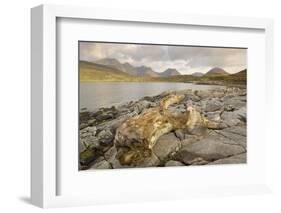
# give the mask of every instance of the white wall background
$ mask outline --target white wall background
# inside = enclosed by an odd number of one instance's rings
[[[0,212],[7,212],[17,211],[26,212],[36,212],[41,210],[29,204],[30,152],[30,70],[30,8],[44,3],[67,4],[85,6],[92,6],[131,9],[174,12],[182,12],[194,14],[209,14],[239,16],[262,17],[275,18],[275,83],[275,90],[273,94],[275,98],[275,122],[271,127],[281,130],[280,120],[281,98],[281,63],[279,59],[281,55],[281,24],[280,1],[268,0],[232,0],[228,1],[224,0],[191,0],[174,0],[170,1],[158,0],[82,0],[78,1],[70,0],[43,1],[35,0],[9,0],[1,2],[0,11],[0,24],[1,28],[0,35],[0,55],[0,90],[1,94],[0,115],[1,126],[0,177]],[[63,211],[72,212],[82,211],[87,212],[161,212],[265,212],[280,212],[281,190],[281,157],[279,153],[281,148],[281,140],[277,132],[272,145],[274,149],[272,154],[273,158],[272,167],[274,171],[274,193],[270,195],[251,196],[199,199],[166,202],[112,205],[106,206],[84,207],[68,209],[55,209],[46,211],[59,212]]]

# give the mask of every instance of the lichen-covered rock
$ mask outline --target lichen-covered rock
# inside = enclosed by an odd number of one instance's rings
[[[126,165],[137,164],[137,161],[151,154],[151,150],[159,138],[163,135],[177,129],[186,129],[191,134],[204,134],[207,128],[216,129],[225,128],[218,123],[210,121],[204,117],[196,110],[192,107],[188,107],[186,111],[180,115],[171,113],[168,111],[168,107],[172,104],[180,102],[185,97],[182,95],[170,95],[161,100],[160,105],[161,106],[148,109],[142,113],[127,120],[116,130],[114,144],[120,154],[119,160],[122,165]]]
[[[86,149],[84,151],[80,153],[79,160],[80,158],[80,163],[82,166],[86,166],[88,165],[95,160],[98,156],[96,152],[96,150]]]

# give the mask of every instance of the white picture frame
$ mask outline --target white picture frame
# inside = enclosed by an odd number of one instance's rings
[[[236,17],[223,17],[196,15],[156,13],[144,11],[128,11],[94,8],[66,6],[42,5],[31,9],[31,30],[32,82],[31,95],[32,99],[31,108],[32,115],[31,120],[31,193],[31,200],[33,204],[44,208],[51,207],[86,205],[105,203],[128,202],[136,202],[146,200],[181,199],[183,198],[203,196],[225,195],[262,193],[270,191],[270,169],[269,161],[260,168],[259,174],[264,172],[265,176],[252,184],[240,182],[241,184],[201,187],[199,181],[193,184],[194,188],[188,187],[180,189],[171,185],[164,190],[154,188],[148,195],[143,192],[126,191],[133,194],[122,194],[114,193],[106,198],[106,196],[72,195],[58,195],[58,186],[60,183],[58,175],[61,169],[58,165],[59,154],[57,143],[57,106],[58,102],[57,90],[59,82],[57,78],[57,20],[60,18],[69,19],[94,20],[109,21],[116,20],[120,25],[122,22],[145,23],[153,23],[154,25],[179,26],[194,26],[226,28],[231,31],[233,29],[251,29],[263,31],[264,35],[265,48],[264,67],[262,75],[266,76],[264,80],[258,79],[264,81],[265,87],[260,87],[261,91],[264,95],[264,100],[267,107],[271,108],[273,101],[269,91],[272,89],[273,67],[273,21],[269,19],[246,18]],[[264,137],[263,145],[267,147],[270,146],[270,116],[266,117],[261,118],[266,125],[266,129],[265,133],[261,133]],[[169,170],[157,170],[158,175],[163,175]],[[130,170],[123,170],[121,174],[127,174],[131,172]],[[262,157],[269,157],[265,150]],[[140,171],[134,173],[140,175]],[[159,186],[165,186],[162,182]],[[155,174],[152,167],[151,171]]]

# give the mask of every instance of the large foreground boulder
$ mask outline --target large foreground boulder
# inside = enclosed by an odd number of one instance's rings
[[[216,135],[211,135],[200,140],[185,146],[180,150],[176,157],[177,160],[187,163],[191,164],[192,161],[199,157],[207,161],[212,161],[246,152],[245,151],[245,148],[238,144],[234,144],[233,142],[222,136]]]
[[[124,122],[121,126],[117,128],[114,143],[115,147],[117,148],[119,160],[122,165],[136,165],[145,158],[149,157],[151,155],[153,147],[161,136],[173,131],[180,129],[185,129],[191,134],[199,135],[205,133],[207,128],[214,129],[223,129],[225,126],[207,119],[193,107],[188,107],[185,112],[178,114],[169,113],[168,107],[183,100],[185,96],[183,95],[170,95],[160,101],[160,106],[148,109],[139,115],[130,118]],[[170,148],[164,154],[164,150],[156,149],[158,152],[161,159],[165,158],[168,153],[175,147],[167,142],[171,139],[161,141],[159,142],[164,143]],[[176,142],[177,138],[173,136]]]

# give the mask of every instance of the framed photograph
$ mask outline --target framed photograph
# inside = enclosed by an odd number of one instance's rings
[[[270,95],[273,64],[272,20],[266,19],[151,13],[143,11],[102,10],[98,8],[91,8],[42,5],[31,10],[32,72],[32,132],[31,193],[32,203],[41,207],[87,205],[103,203],[134,202],[149,200],[183,199],[188,197],[234,195],[270,192],[270,172],[267,151],[270,146],[270,116],[264,112],[272,107],[272,99]]]

